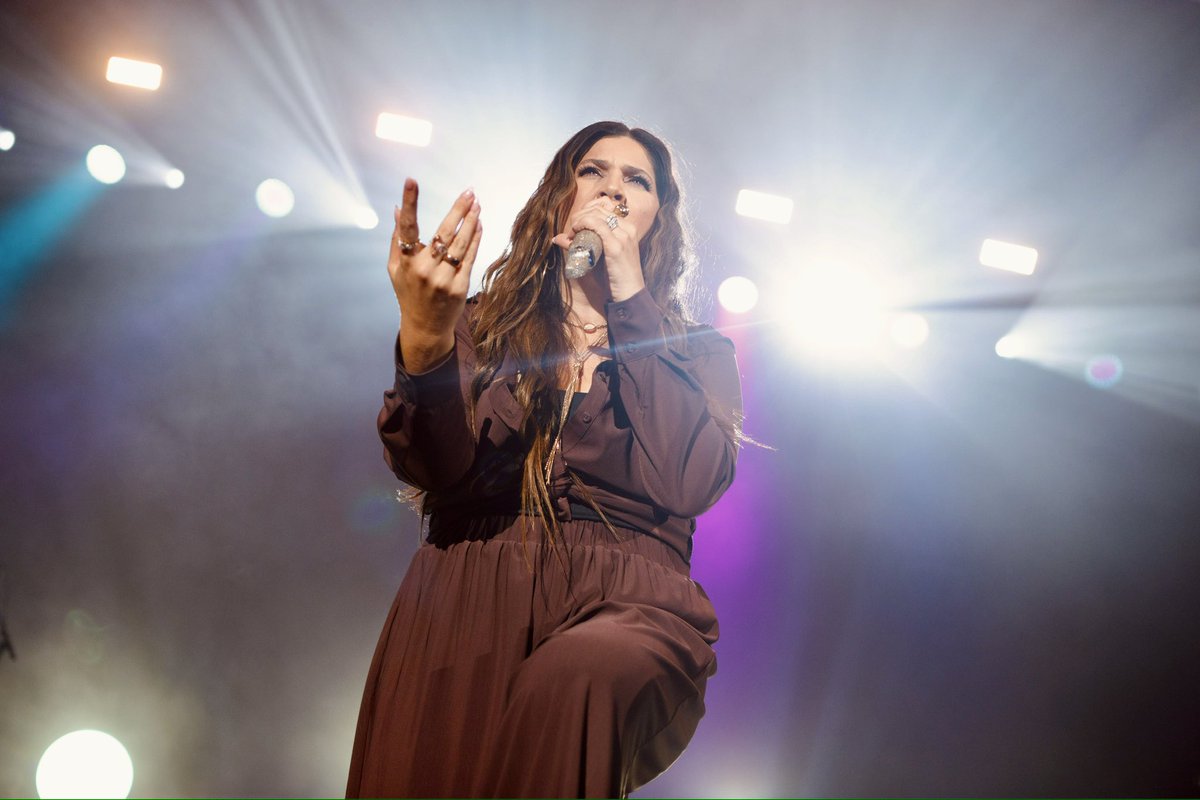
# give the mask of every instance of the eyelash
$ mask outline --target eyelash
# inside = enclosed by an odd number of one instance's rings
[[[641,175],[634,175],[631,179],[640,185],[647,191],[651,191],[651,185],[649,179]],[[599,169],[594,166],[589,165],[580,169],[578,173],[579,177],[592,173],[599,175],[600,173]]]

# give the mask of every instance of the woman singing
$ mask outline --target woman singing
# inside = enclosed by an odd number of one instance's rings
[[[416,182],[406,181],[387,266],[401,312],[394,384],[377,419],[386,461],[399,478],[419,490],[429,531],[397,593],[370,667],[353,750],[347,796],[622,797],[659,774],[683,751],[702,715],[706,679],[715,672],[716,619],[708,597],[688,576],[694,518],[714,504],[733,479],[740,438],[741,390],[731,341],[689,319],[684,293],[695,263],[682,213],[682,198],[667,146],[645,130],[603,121],[580,130],[558,151],[513,226],[510,244],[485,273],[483,292],[466,299],[481,234],[480,206],[469,189],[458,198],[427,245],[419,240]]]

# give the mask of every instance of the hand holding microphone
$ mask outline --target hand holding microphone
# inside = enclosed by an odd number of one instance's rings
[[[603,255],[603,242],[599,234],[587,228],[577,231],[567,250],[565,272],[567,279],[578,279],[589,273],[595,266]],[[619,224],[619,219],[628,216],[630,209],[623,203],[617,203],[612,213],[608,216],[606,223],[611,230],[615,230]]]

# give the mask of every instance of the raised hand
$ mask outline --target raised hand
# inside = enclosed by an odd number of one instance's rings
[[[454,345],[454,327],[464,307],[481,236],[480,206],[470,188],[457,198],[427,246],[420,241],[417,217],[418,185],[411,177],[405,181],[402,206],[394,211],[395,229],[392,237],[388,262],[388,272],[401,312],[400,349],[406,370],[412,373],[424,372],[435,366],[450,353]]]

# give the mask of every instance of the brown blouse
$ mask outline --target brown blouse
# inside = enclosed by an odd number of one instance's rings
[[[685,560],[689,557],[695,517],[712,506],[733,481],[738,445],[715,421],[712,409],[719,408],[732,419],[741,409],[740,385],[732,341],[705,325],[690,326],[685,341],[672,341],[665,333],[664,314],[646,289],[627,300],[606,304],[612,358],[598,364],[590,391],[564,426],[560,452],[555,456],[549,488],[561,522],[572,519],[571,505],[585,503],[581,482],[614,524],[649,534],[672,546]],[[429,541],[453,536],[467,518],[513,512],[518,509],[521,467],[526,449],[520,434],[522,412],[513,395],[517,369],[509,358],[478,400],[473,430],[468,421],[468,397],[477,359],[467,323],[476,303],[469,302],[456,327],[454,351],[439,365],[424,374],[409,374],[403,367],[397,341],[395,382],[377,419],[388,465],[402,480],[432,494]]]

